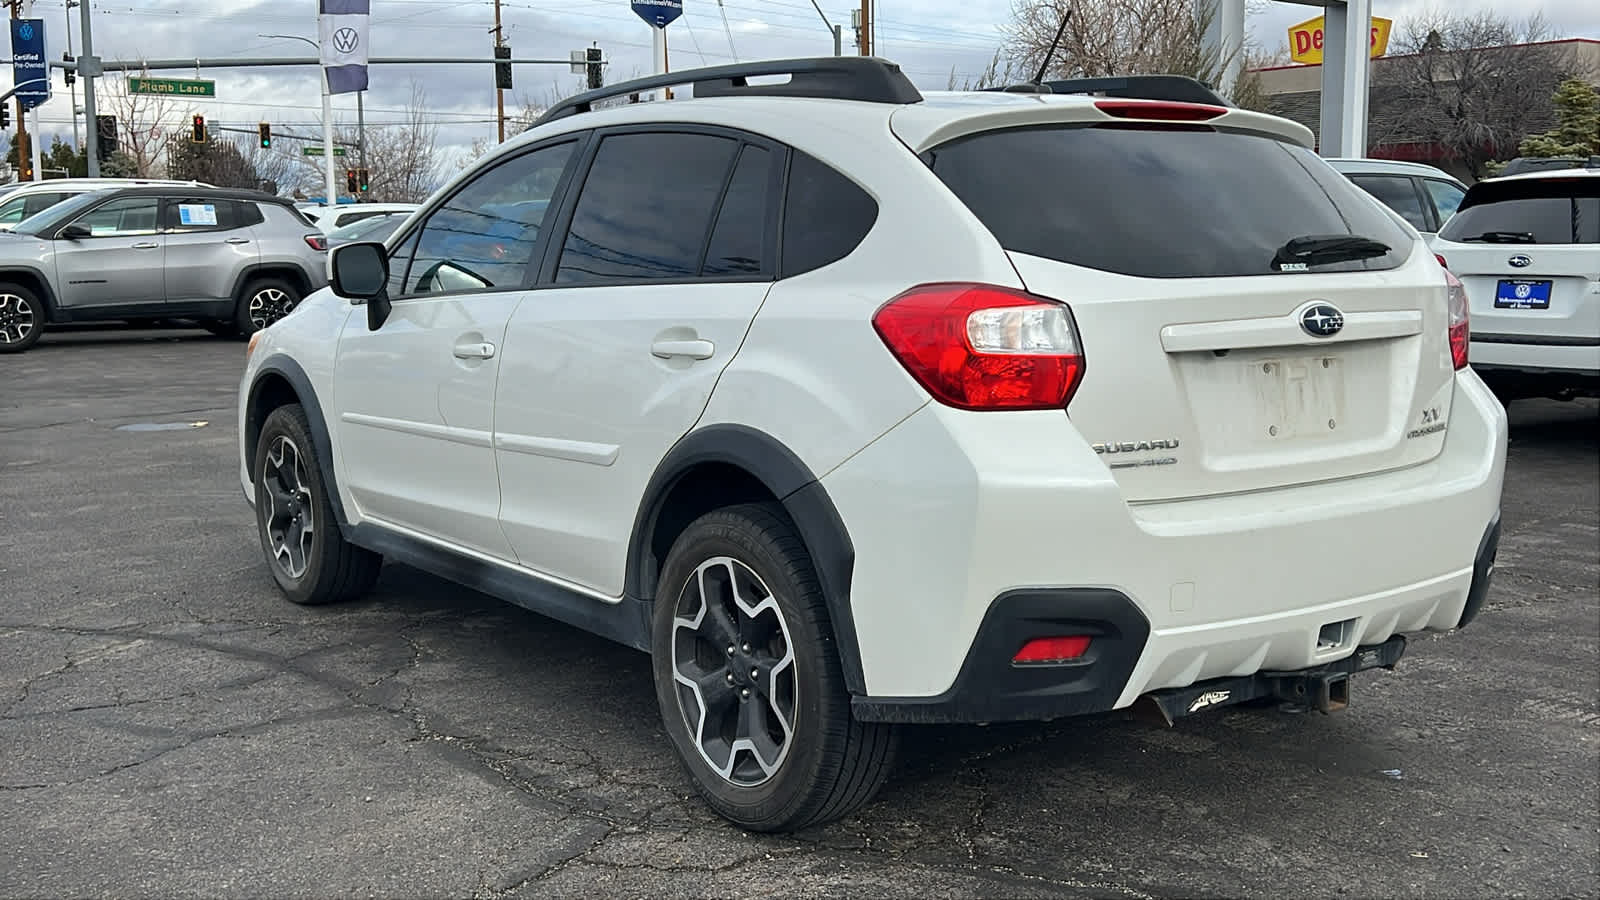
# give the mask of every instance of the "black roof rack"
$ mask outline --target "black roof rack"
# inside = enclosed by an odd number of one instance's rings
[[[764,61],[691,69],[622,82],[569,97],[547,110],[530,128],[571,115],[590,111],[598,101],[660,88],[692,84],[695,97],[740,96],[801,97],[853,100],[895,104],[919,103],[924,98],[897,65],[881,58],[844,56]],[[792,80],[781,84],[748,84],[749,77],[789,75]]]
[[[1204,83],[1193,78],[1175,75],[1131,75],[1126,76],[1070,79],[988,88],[982,90],[1024,93],[1095,94],[1109,97],[1174,101],[1224,106],[1232,106]]]

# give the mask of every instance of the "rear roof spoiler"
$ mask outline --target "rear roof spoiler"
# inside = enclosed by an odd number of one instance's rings
[[[1070,79],[987,88],[982,90],[1019,93],[1062,94],[1088,94],[1108,97],[1182,102],[1230,107],[1234,106],[1219,95],[1203,82],[1190,77],[1175,75],[1131,75],[1126,76]]]

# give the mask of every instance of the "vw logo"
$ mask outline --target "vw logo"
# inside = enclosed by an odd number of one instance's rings
[[[1316,303],[1306,308],[1300,315],[1300,326],[1308,334],[1315,337],[1330,337],[1339,332],[1344,324],[1344,317],[1341,311],[1332,305],[1324,303]]]
[[[348,27],[337,29],[333,36],[333,40],[336,50],[342,54],[348,54],[352,52],[358,47],[360,40],[358,30]]]
[[[1509,258],[1508,262],[1512,267],[1524,268],[1531,265],[1532,261],[1529,256],[1519,254]]]
[[[33,25],[29,23],[24,23],[18,27],[18,36],[24,41],[32,41],[35,31]]]
[[[1519,283],[1515,285],[1514,291],[1515,295],[1518,299],[1525,300],[1531,296],[1532,290],[1532,285],[1525,283]]]

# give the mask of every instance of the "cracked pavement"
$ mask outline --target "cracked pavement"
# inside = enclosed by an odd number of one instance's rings
[[[194,331],[81,330],[49,333],[32,352],[0,361],[0,823],[0,896],[602,896],[1413,897],[1594,895],[1600,887],[1600,410],[1595,403],[1516,403],[1499,572],[1484,615],[1463,632],[1417,638],[1395,672],[1358,675],[1349,711],[1333,716],[1225,709],[1163,730],[1116,715],[1040,725],[910,729],[896,773],[875,803],[853,818],[797,836],[753,836],[727,826],[695,798],[661,733],[645,656],[410,569],[390,565],[371,598],[338,608],[298,608],[283,600],[269,578],[235,474],[234,400],[244,346]],[[182,430],[118,431],[120,424],[203,423]]]

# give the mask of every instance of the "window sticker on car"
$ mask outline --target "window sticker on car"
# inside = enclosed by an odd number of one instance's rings
[[[216,226],[218,221],[215,204],[179,204],[179,216],[181,225],[190,226]]]

